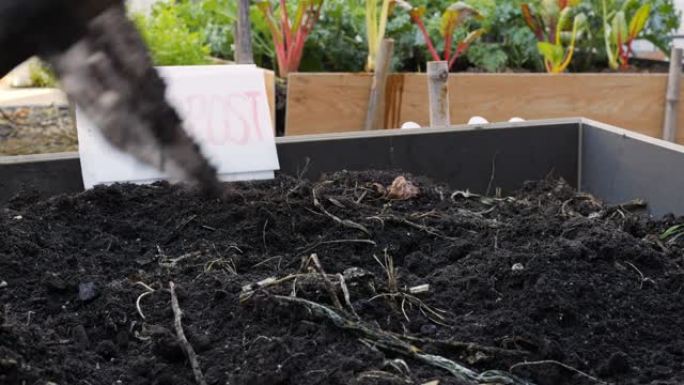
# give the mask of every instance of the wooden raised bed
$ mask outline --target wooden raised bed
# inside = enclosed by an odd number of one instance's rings
[[[581,116],[618,126],[654,137],[661,138],[664,115],[667,80],[667,74],[572,74],[558,75],[536,74],[459,74],[451,74],[449,82],[452,124],[464,124],[473,116],[483,116],[491,122],[506,121],[513,117],[528,119],[543,119]],[[294,73],[288,78],[288,99],[286,125],[286,135],[318,134],[361,130],[364,122],[372,78],[371,74],[331,73]],[[405,121],[414,121],[425,127],[428,123],[427,81],[424,74],[392,74],[388,80],[386,93],[385,128],[398,128]],[[679,120],[677,142],[684,143],[684,120]],[[679,115],[684,117],[684,106],[679,106]]]

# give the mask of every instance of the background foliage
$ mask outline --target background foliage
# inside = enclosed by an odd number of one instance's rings
[[[159,65],[208,63],[209,57],[231,60],[233,56],[233,31],[236,15],[236,2],[232,0],[164,0],[156,5],[150,17],[134,16]],[[489,32],[472,46],[456,65],[457,70],[497,72],[506,71],[542,71],[543,67],[532,32],[527,28],[521,15],[520,5],[524,0],[463,0],[484,14],[485,18],[480,22]],[[358,72],[363,70],[366,58],[365,0],[326,0],[321,18],[307,42],[300,71]],[[405,12],[395,9],[388,22],[387,37],[395,39],[394,69],[398,71],[424,71],[427,54],[422,37]],[[583,0],[580,8],[588,16],[591,34],[579,42],[579,51],[570,69],[577,72],[603,70],[607,67],[602,37],[602,0]],[[665,52],[669,52],[670,37],[679,27],[680,15],[675,9],[673,0],[650,0],[653,11],[643,36]],[[274,69],[275,61],[270,34],[261,14],[253,7],[251,14],[255,60],[258,66]],[[430,33],[437,38],[441,12],[455,0],[412,0],[413,6],[426,6],[425,22]],[[527,0],[533,7],[541,0]]]

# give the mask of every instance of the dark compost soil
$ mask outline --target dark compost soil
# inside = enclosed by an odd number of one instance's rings
[[[183,315],[181,323],[207,384],[462,384],[477,383],[594,384],[684,384],[684,258],[675,237],[660,239],[659,235],[676,223],[674,218],[655,221],[630,213],[632,206],[608,207],[558,181],[530,182],[510,198],[494,199],[453,191],[420,178],[412,179],[422,189],[418,198],[390,201],[377,183],[388,186],[397,174],[383,172],[341,173],[315,184],[284,176],[268,182],[236,184],[226,201],[208,200],[187,189],[162,183],[150,186],[121,185],[43,200],[30,193],[21,194],[0,213],[0,384],[57,384],[61,385],[140,384],[176,385],[197,383],[175,330],[169,283],[173,281]],[[325,275],[316,267],[315,252]]]

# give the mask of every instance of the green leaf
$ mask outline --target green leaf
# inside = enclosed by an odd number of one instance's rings
[[[440,27],[440,33],[444,36],[448,36],[452,35],[455,29],[461,25],[467,20],[471,18],[482,18],[481,14],[477,10],[462,2],[456,2],[448,7],[442,16]]]
[[[649,17],[650,16],[651,8],[650,4],[645,4],[640,7],[632,18],[629,24],[629,40],[635,39],[644,28]]]
[[[661,240],[665,240],[673,236],[680,234],[684,232],[684,224],[680,224],[671,227],[666,230],[660,237]]]
[[[562,63],[564,56],[564,50],[562,46],[547,42],[538,42],[537,46],[540,53],[546,60],[552,63],[555,67],[561,63]]]
[[[483,69],[488,72],[498,72],[505,69],[509,59],[508,57],[499,44],[495,43],[486,43],[478,42],[469,48],[466,54],[468,61],[479,68]]]
[[[556,44],[561,44],[562,32],[569,30],[572,26],[570,16],[572,9],[567,7],[561,11],[557,22],[556,39]]]
[[[616,13],[613,19],[611,28],[612,40],[614,45],[619,46],[625,43],[627,39],[628,35],[628,29],[625,14],[622,10]]]
[[[561,10],[558,0],[542,0],[541,3],[540,12],[542,19],[547,26],[550,26],[555,24],[554,22],[556,21]]]

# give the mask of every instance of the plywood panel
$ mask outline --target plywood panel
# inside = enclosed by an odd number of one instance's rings
[[[288,75],[288,94],[286,124],[286,135],[299,135],[317,133],[329,133],[351,131],[360,131],[363,127],[372,79],[370,74],[327,73],[323,74],[296,74]]]
[[[264,77],[269,108],[271,113],[271,119],[274,130],[275,130],[275,118],[276,114],[275,101],[275,75],[273,71],[269,70],[264,70]]]
[[[585,117],[660,138],[663,123],[665,94],[667,78],[665,74],[567,74],[563,75],[531,74],[452,74],[449,81],[452,124],[462,124],[475,115],[483,116],[492,122],[505,121],[516,116],[528,119],[541,119],[571,117]],[[294,74],[289,77],[287,135],[356,131],[363,127],[371,79],[369,74]],[[422,125],[428,125],[427,100],[427,84],[424,74],[394,74],[388,82],[385,127],[396,128],[406,121],[415,121]],[[684,103],[681,104],[678,141],[684,144]]]

